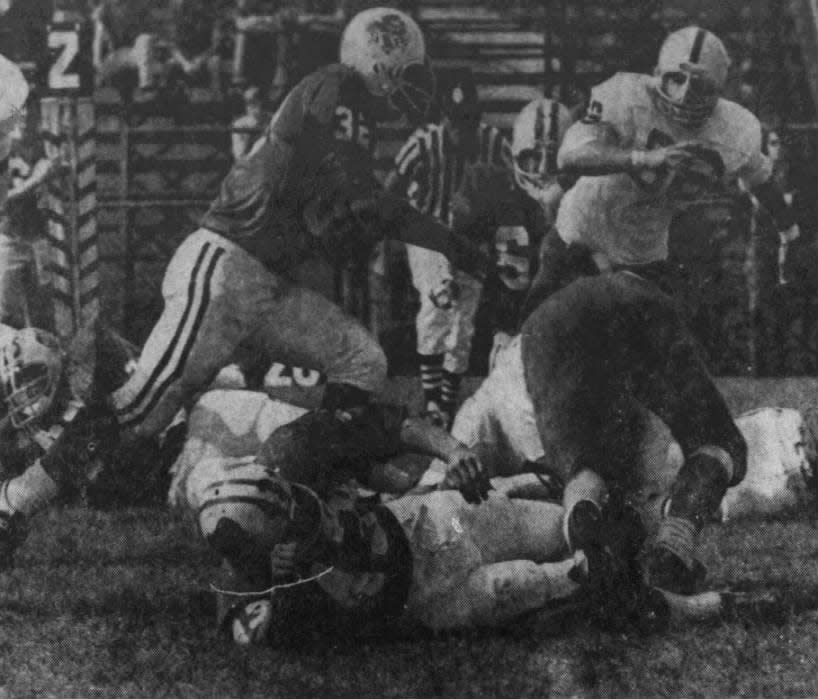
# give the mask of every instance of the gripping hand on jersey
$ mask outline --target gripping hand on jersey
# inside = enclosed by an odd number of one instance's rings
[[[635,150],[631,152],[631,163],[634,170],[654,170],[665,167],[672,169],[682,169],[690,165],[697,159],[701,159],[709,148],[700,142],[694,141],[685,141],[658,148],[647,150]]]
[[[489,491],[492,487],[485,468],[482,462],[474,451],[465,447],[458,447],[451,452],[448,457],[446,475],[440,487],[459,490],[466,501],[472,504],[478,504],[487,499]]]

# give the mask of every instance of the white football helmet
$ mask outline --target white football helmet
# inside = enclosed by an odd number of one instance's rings
[[[43,330],[29,327],[11,333],[0,346],[0,389],[7,413],[6,417],[16,429],[28,426],[46,413],[52,405],[61,380],[63,368],[63,353],[57,337]]]
[[[340,48],[340,62],[356,70],[362,77],[369,92],[376,97],[385,98],[393,108],[415,120],[424,119],[428,113],[434,99],[435,85],[434,75],[426,58],[425,39],[417,23],[405,13],[393,8],[377,7],[362,11],[353,17],[343,31]]]
[[[516,117],[513,126],[511,149],[514,175],[517,184],[533,198],[539,201],[545,188],[554,181],[557,171],[557,153],[565,133],[574,120],[569,109],[557,101],[545,98],[538,98],[527,104]]]
[[[12,133],[24,120],[23,108],[29,95],[29,85],[18,66],[0,54],[0,158],[7,157],[11,147],[10,137]]]
[[[698,127],[712,114],[719,97],[726,85],[730,61],[725,46],[715,34],[694,25],[671,33],[665,40],[661,48],[655,73],[657,80],[655,91],[656,105],[675,121],[685,126]]]
[[[197,491],[190,501],[198,506],[199,525],[201,533],[213,548],[227,558],[233,558],[254,552],[269,553],[276,544],[282,542],[290,527],[297,508],[295,489],[301,487],[288,482],[271,469],[261,464],[253,457],[238,457],[230,460],[222,458],[207,459],[199,463],[192,478],[199,485],[191,485]]]

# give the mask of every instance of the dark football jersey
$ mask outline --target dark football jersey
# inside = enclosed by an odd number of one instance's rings
[[[265,466],[275,469],[287,479],[305,485],[314,491],[322,501],[322,531],[330,547],[322,546],[303,575],[314,575],[332,566],[332,571],[320,579],[320,585],[338,611],[342,610],[358,621],[400,613],[408,591],[411,571],[411,557],[405,535],[393,514],[374,499],[360,498],[359,484],[367,485],[372,465],[400,452],[401,446],[401,427],[407,414],[405,408],[396,406],[372,405],[354,415],[340,411],[315,410],[277,429],[262,446],[258,458]]]
[[[221,184],[219,193],[202,220],[202,226],[234,241],[275,271],[283,272],[315,253],[314,243],[303,225],[302,208],[320,185],[319,166],[337,139],[358,142],[365,157],[374,145],[372,138],[374,129],[366,114],[366,99],[362,83],[351,69],[335,64],[315,71],[294,87],[272,118],[263,138],[258,140],[248,155],[236,162]]]

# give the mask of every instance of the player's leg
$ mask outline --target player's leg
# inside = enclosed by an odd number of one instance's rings
[[[368,330],[324,296],[304,288],[287,284],[282,286],[276,296],[269,296],[260,304],[257,325],[249,341],[262,352],[283,363],[322,371],[327,378],[323,406],[328,407],[346,407],[367,400],[371,394],[381,389],[386,378],[387,364],[383,350]]]
[[[257,320],[251,317],[255,297],[268,291],[260,265],[241,249],[219,236],[200,230],[187,238],[177,250],[168,266],[163,282],[164,309],[142,350],[135,370],[126,383],[112,394],[111,401],[119,423],[125,432],[141,437],[153,437],[167,426],[187,399],[207,385],[230,359],[239,343],[249,334]]]
[[[690,592],[698,573],[694,554],[697,537],[705,523],[715,517],[728,487],[740,483],[746,471],[747,445],[724,400],[704,365],[699,349],[670,300],[646,282],[630,280],[619,288],[621,298],[638,309],[625,333],[621,333],[622,374],[636,399],[665,422],[681,448],[685,459],[673,483],[647,567],[652,584],[680,592]]]
[[[442,254],[412,245],[406,245],[407,257],[414,287],[418,291],[420,305],[416,319],[417,351],[419,368],[424,396],[425,410],[432,413],[440,411],[442,396],[443,370],[445,343],[452,321],[451,309],[454,299],[445,297],[447,279],[451,290],[452,276],[449,263]]]
[[[430,629],[439,630],[478,626],[500,626],[527,612],[538,610],[552,603],[572,600],[583,588],[581,582],[586,559],[583,553],[579,552],[564,561],[539,563],[528,560],[516,560],[479,566],[456,584],[424,600],[422,604],[408,607],[410,616]]]
[[[456,491],[440,491],[421,496],[405,496],[387,505],[405,532],[413,557],[412,581],[407,602],[407,610],[410,617],[433,629],[451,628],[479,623],[495,614],[506,619],[523,611],[541,606],[549,599],[572,593],[580,587],[566,578],[574,563],[537,565],[558,555],[564,548],[561,530],[562,508],[551,503],[514,500],[495,494],[479,506],[469,505]],[[515,589],[507,596],[493,583],[502,584],[504,580],[510,580]],[[508,565],[491,566],[500,561],[510,561]]]
[[[221,368],[229,362],[236,346],[249,335],[258,323],[259,299],[265,299],[275,292],[276,281],[259,262],[233,243],[207,230],[201,229],[191,235],[180,245],[167,268],[163,282],[164,310],[145,345],[133,371],[123,385],[102,399],[95,398],[71,421],[43,459],[43,466],[58,483],[66,480],[85,486],[94,460],[109,461],[130,479],[142,469],[139,461],[148,464],[141,452],[155,448],[155,439],[171,422],[185,402],[208,385]]]
[[[456,281],[459,291],[458,299],[453,310],[451,327],[446,339],[446,349],[443,366],[443,377],[441,391],[441,408],[447,418],[447,426],[451,424],[455,413],[460,386],[462,378],[468,369],[475,330],[475,320],[483,288],[482,283],[464,273],[456,273]]]
[[[550,297],[535,310],[524,325],[521,333],[525,381],[544,452],[543,462],[553,468],[565,484],[566,536],[572,548],[582,548],[586,537],[582,532],[593,530],[600,519],[608,485],[614,484],[629,489],[635,477],[636,440],[630,437],[637,424],[632,419],[633,408],[627,388],[618,377],[621,370],[622,336],[632,315],[624,303],[617,306],[609,278],[598,276],[579,279]]]

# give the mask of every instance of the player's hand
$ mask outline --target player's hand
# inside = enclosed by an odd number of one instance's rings
[[[660,148],[634,151],[631,154],[631,162],[635,170],[654,170],[664,167],[675,169],[683,167],[697,157],[697,150],[703,146],[699,143],[694,141],[685,141]]]
[[[297,546],[296,542],[288,542],[276,544],[273,549],[270,556],[272,576],[274,580],[286,579],[293,577],[295,570],[295,563]]]
[[[452,278],[443,279],[435,289],[431,291],[429,296],[433,304],[438,308],[442,310],[450,310],[456,302],[459,296],[459,286]]]
[[[458,447],[449,454],[446,475],[442,483],[442,488],[450,488],[459,490],[467,502],[477,504],[487,499],[491,485],[485,468],[477,455],[471,450],[465,447]]]

